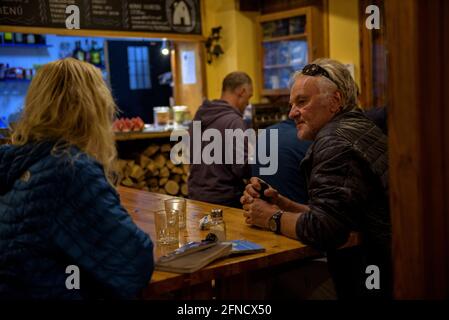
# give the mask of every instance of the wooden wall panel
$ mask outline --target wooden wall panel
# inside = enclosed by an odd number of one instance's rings
[[[317,6],[321,7],[323,4],[323,0],[285,0],[281,1],[277,0],[261,0],[260,3],[261,14],[265,14],[282,11],[308,6]]]
[[[449,76],[449,59],[448,61],[449,53],[449,1],[442,1],[441,17],[442,23],[440,39],[443,45],[442,46],[443,51],[441,56],[442,72],[441,78],[442,83],[441,101],[445,102],[441,107],[442,111],[443,125],[443,131],[442,133],[445,140],[442,146],[443,162],[443,177],[444,185],[443,187],[446,193],[444,197],[444,204],[445,212],[443,215],[444,220],[443,224],[446,229],[445,239],[446,243],[445,252],[449,252],[448,233],[449,235],[449,195],[448,197],[449,189],[449,138]],[[445,265],[446,275],[445,292],[445,297],[449,298],[449,257],[446,257]]]
[[[384,0],[359,0],[359,22],[360,44],[361,70],[361,96],[360,98],[361,104],[364,109],[388,107],[387,94],[388,96],[387,68],[386,61],[387,57],[386,44],[387,39],[385,23]],[[381,22],[381,26],[380,30],[370,30],[366,28],[365,24],[367,16],[366,9],[370,5],[376,5],[380,8]]]
[[[448,87],[444,69],[448,69],[445,52],[449,38],[449,28],[443,17],[448,15],[442,11],[448,7],[444,0],[427,1],[423,0],[390,0],[385,2],[389,57],[389,115],[390,197],[393,231],[393,252],[395,279],[395,297],[401,299],[449,298],[449,226],[448,219],[449,211],[447,198],[449,194],[448,181],[448,160],[449,136],[446,128],[449,121],[449,100],[447,96]]]

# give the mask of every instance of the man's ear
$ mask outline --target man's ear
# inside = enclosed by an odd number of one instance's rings
[[[336,90],[332,95],[330,99],[331,101],[330,111],[333,113],[337,113],[342,109],[343,105],[343,99],[342,95],[340,91]]]
[[[236,93],[239,97],[243,96],[246,90],[244,86],[241,86],[236,89]]]

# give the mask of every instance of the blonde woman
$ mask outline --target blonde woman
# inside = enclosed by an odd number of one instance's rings
[[[116,108],[109,90],[102,79],[100,71],[91,65],[71,58],[49,63],[41,68],[31,83],[26,98],[24,111],[12,135],[12,145],[0,147],[0,298],[48,298],[77,299],[103,297],[133,298],[149,282],[153,269],[153,245],[151,239],[134,224],[120,202],[119,197],[111,183],[112,165],[116,153],[112,129],[112,121]],[[68,278],[74,272],[66,273],[67,266],[76,266],[80,272],[79,288],[71,288],[77,281]]]

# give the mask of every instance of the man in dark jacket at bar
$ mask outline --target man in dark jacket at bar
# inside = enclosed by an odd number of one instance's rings
[[[245,72],[232,72],[224,78],[222,86],[222,94],[220,99],[211,101],[205,100],[196,113],[193,121],[201,121],[201,133],[208,129],[215,129],[220,132],[222,139],[222,153],[223,159],[222,164],[217,163],[207,164],[202,161],[199,163],[192,163],[188,182],[189,198],[232,207],[241,207],[239,200],[245,186],[243,179],[251,177],[251,170],[248,164],[248,151],[246,145],[244,149],[244,164],[225,164],[225,129],[241,130],[245,130],[246,126],[243,120],[243,112],[253,94],[252,80]],[[201,141],[202,151],[209,142]],[[239,151],[234,145],[234,154]],[[190,137],[193,137],[191,126],[190,131]]]
[[[388,201],[388,171],[386,135],[356,107],[356,85],[346,68],[339,62],[328,59],[319,59],[294,75],[290,96],[292,107],[289,115],[296,123],[299,138],[314,141],[300,165],[307,179],[309,198],[308,205],[300,204],[290,200],[271,188],[263,193],[270,198],[270,203],[259,199],[260,185],[256,178],[252,178],[241,200],[245,210],[246,223],[256,225],[299,240],[327,253],[330,272],[333,278],[339,298],[370,297],[390,297],[392,285],[391,276],[391,228]],[[347,242],[352,231],[360,232],[362,244],[346,249],[338,249]]]

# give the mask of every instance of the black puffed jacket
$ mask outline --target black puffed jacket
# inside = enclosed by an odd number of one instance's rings
[[[319,249],[328,251],[338,248],[346,242],[351,231],[361,232],[363,245],[370,247],[386,249],[390,248],[391,228],[388,201],[388,168],[387,139],[380,129],[359,110],[342,112],[336,116],[321,129],[301,164],[301,169],[307,180],[310,211],[303,214],[299,220],[296,227],[298,238],[303,242]]]

